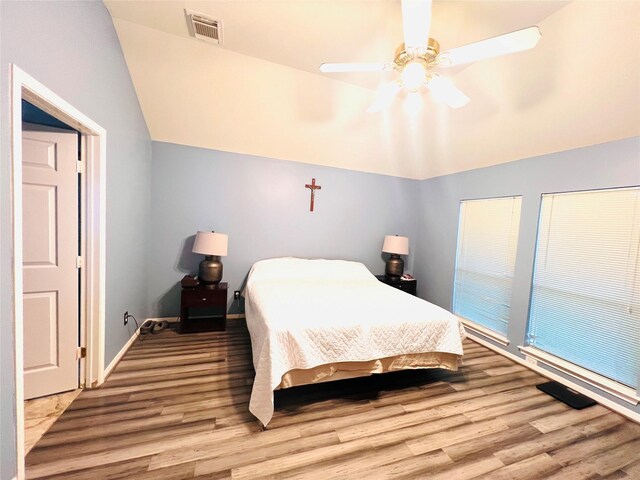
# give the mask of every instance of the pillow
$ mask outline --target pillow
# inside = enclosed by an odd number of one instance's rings
[[[253,265],[249,274],[247,283],[261,281],[310,281],[314,282],[323,281],[337,282],[354,281],[377,281],[374,275],[361,263],[352,261],[319,259],[306,259],[290,257],[275,258],[258,261]]]

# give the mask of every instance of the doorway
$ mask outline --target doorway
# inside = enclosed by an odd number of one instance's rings
[[[23,203],[23,145],[22,100],[26,101],[79,132],[80,171],[85,187],[81,193],[79,219],[79,231],[80,247],[76,260],[79,270],[78,281],[80,307],[77,311],[79,329],[76,338],[76,345],[86,348],[86,358],[81,358],[76,367],[75,384],[88,388],[100,385],[104,379],[105,264],[105,202],[106,131],[102,127],[80,112],[67,102],[15,65],[10,65],[11,89],[10,117],[11,125],[11,187],[13,267],[13,314],[15,382],[16,442],[18,479],[24,478],[24,436],[25,360],[24,341],[28,326],[24,322],[30,314],[25,311],[32,307],[22,303],[25,292],[23,285],[27,274],[23,270],[23,265],[33,262],[51,262],[55,251],[51,242],[32,245],[25,243],[29,221],[25,222],[25,214],[30,207],[28,197]],[[35,307],[44,313],[51,313],[58,296],[45,289],[45,295],[35,295]],[[49,205],[48,209],[42,209],[50,215],[55,195],[52,188],[40,188],[35,196],[41,205]],[[40,361],[52,363],[50,352],[47,358],[41,356]],[[48,328],[51,329],[53,315],[49,314]],[[34,248],[40,256],[34,260]],[[52,341],[48,341],[51,353],[53,349]]]

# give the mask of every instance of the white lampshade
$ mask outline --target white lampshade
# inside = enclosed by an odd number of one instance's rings
[[[408,237],[404,237],[395,235],[386,235],[384,241],[382,251],[384,252],[402,255],[408,255],[409,251],[409,241]]]
[[[195,253],[207,255],[227,256],[228,246],[228,235],[219,233],[212,232],[198,231],[197,233],[192,251]]]

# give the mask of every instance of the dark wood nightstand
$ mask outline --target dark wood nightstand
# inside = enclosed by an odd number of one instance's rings
[[[180,328],[180,333],[188,333],[210,331],[224,331],[226,327],[227,293],[228,287],[227,283],[210,284],[199,284],[192,288],[183,287],[181,293]]]
[[[384,275],[376,275],[376,278],[380,281],[386,284],[410,294],[416,296],[417,294],[417,280],[402,280],[398,277],[388,277]]]

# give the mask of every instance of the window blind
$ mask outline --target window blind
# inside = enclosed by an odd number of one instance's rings
[[[453,311],[457,314],[502,335],[507,336],[514,268],[517,246],[521,206],[521,197],[500,198],[462,201],[460,208],[453,300]]]
[[[638,389],[638,377],[640,370],[640,276],[639,267],[640,231],[640,187],[543,195],[539,222],[530,313],[527,335],[528,344],[625,385]]]

